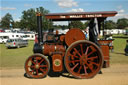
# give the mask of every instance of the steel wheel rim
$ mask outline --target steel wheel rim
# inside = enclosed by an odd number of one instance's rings
[[[45,77],[48,73],[50,68],[50,65],[48,59],[43,56],[44,55],[38,54],[37,54],[30,56],[26,61],[25,66],[25,70],[28,75],[33,78],[41,78]]]
[[[74,77],[79,78],[91,78],[95,76],[100,70],[102,66],[103,62],[103,58],[102,53],[99,47],[97,46],[93,43],[89,41],[83,40],[79,40],[81,41],[78,41],[74,43],[70,46],[69,47],[67,50],[65,57],[65,64],[66,68],[70,74],[71,73]],[[85,47],[86,49],[86,50],[84,49]],[[83,48],[82,46],[83,44]],[[81,51],[82,50],[84,51]]]

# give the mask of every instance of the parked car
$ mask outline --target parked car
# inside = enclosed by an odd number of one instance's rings
[[[18,48],[23,47],[28,45],[28,41],[27,40],[19,39],[8,39],[6,43],[6,46],[7,48],[16,47]]]

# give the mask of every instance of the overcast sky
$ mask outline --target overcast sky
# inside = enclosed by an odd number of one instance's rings
[[[116,11],[119,13],[115,16],[117,17],[108,18],[113,20],[115,21],[120,18],[128,18],[128,0],[1,0],[0,5],[1,3],[0,12],[0,16],[3,17],[6,13],[10,13],[13,17],[14,20],[16,21],[20,20],[21,16],[23,11],[31,8],[36,8],[42,6],[46,9],[50,11],[50,13],[59,13],[64,12],[62,13],[69,12],[86,12],[103,11]]]

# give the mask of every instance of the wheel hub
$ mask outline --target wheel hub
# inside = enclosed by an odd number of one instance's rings
[[[36,69],[39,69],[39,65],[37,63],[35,66]]]
[[[84,53],[80,59],[80,64],[83,65],[87,62],[87,59],[85,54]]]

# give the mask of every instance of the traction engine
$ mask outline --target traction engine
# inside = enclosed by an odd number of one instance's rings
[[[37,15],[38,34],[38,43],[35,43],[34,46],[33,50],[34,54],[27,59],[25,63],[25,69],[26,73],[29,77],[36,78],[42,78],[46,76],[47,74],[52,76],[53,75],[59,75],[63,73],[70,73],[73,77],[78,78],[91,78],[95,76],[101,69],[103,65],[104,59],[104,55],[100,47],[93,42],[86,40],[85,35],[80,29],[75,28],[69,29],[69,31],[65,34],[59,34],[57,30],[56,33],[53,33],[53,30],[50,30],[45,36],[42,32],[42,16],[39,12]],[[45,42],[44,39],[44,35],[45,37]]]

